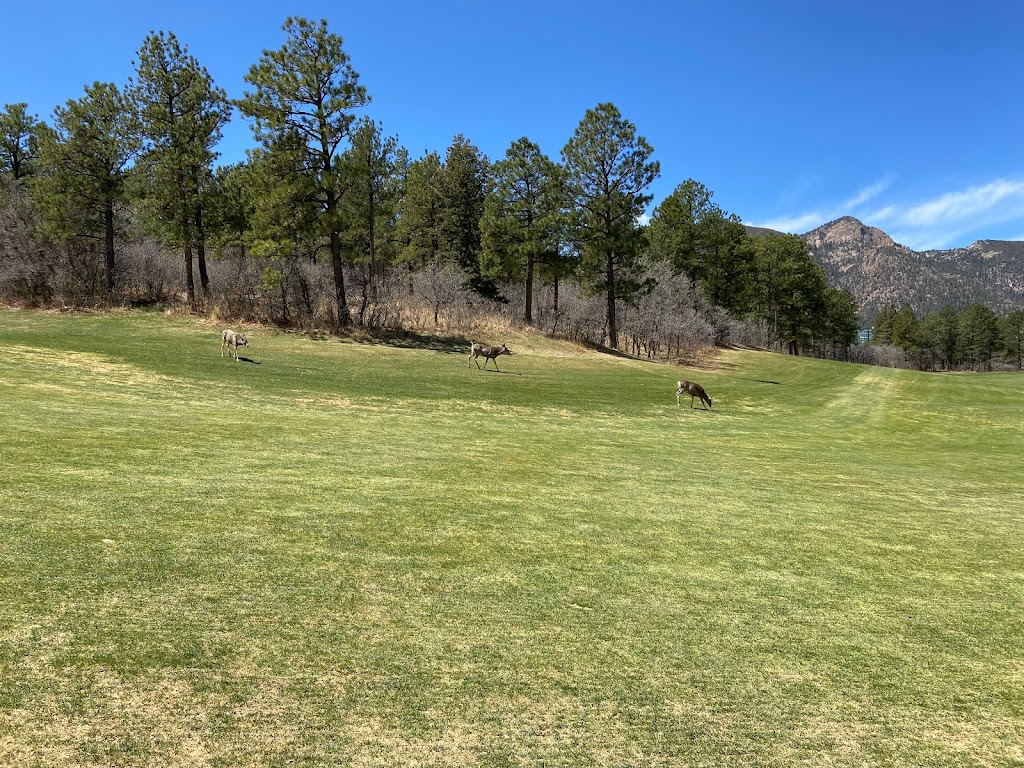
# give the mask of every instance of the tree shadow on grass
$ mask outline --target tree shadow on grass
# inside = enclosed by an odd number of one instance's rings
[[[426,335],[413,332],[395,332],[374,334],[358,341],[403,349],[415,349],[435,351],[451,354],[459,353],[468,355],[470,341],[463,337]]]

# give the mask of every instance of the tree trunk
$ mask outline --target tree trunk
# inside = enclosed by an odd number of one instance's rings
[[[525,292],[526,293],[525,302],[525,312],[524,319],[526,323],[532,325],[533,321],[532,309],[533,297],[533,289],[535,262],[533,255],[529,254],[527,262],[527,268]]]
[[[184,248],[186,283],[189,306],[194,312],[197,308],[193,266],[193,258],[192,243],[190,238],[186,237]]]
[[[201,206],[197,205],[195,211],[195,217],[197,254],[200,274],[200,280],[204,302],[209,300],[210,294],[210,285],[206,262],[205,249],[205,232],[203,226],[202,211]]]
[[[106,269],[106,286],[108,299],[113,300],[115,285],[115,263],[114,240],[114,214],[112,201],[107,200],[104,209],[105,243]]]
[[[343,328],[350,326],[351,319],[347,303],[339,232],[332,227],[330,234],[330,246],[332,266],[336,293],[336,306],[339,326]],[[338,203],[334,190],[328,188],[325,212],[329,221],[334,221]]]
[[[375,198],[372,182],[369,186],[369,197],[368,202],[369,210],[368,233],[369,239],[368,243],[369,263],[369,282],[370,284],[369,293],[372,300],[376,305],[378,298],[376,279],[375,219]],[[361,310],[360,317],[360,324],[363,325],[362,314]],[[364,289],[364,298],[366,293]]]
[[[360,299],[360,304],[358,312],[358,322],[359,326],[365,326],[365,315],[369,299],[368,291],[369,283],[369,279],[363,281]]]
[[[616,312],[615,280],[614,267],[614,254],[610,251],[607,257],[606,271],[607,287],[607,326],[609,345],[610,349],[618,349],[618,342]]]
[[[185,183],[185,174],[179,165],[176,174],[178,186],[179,208],[175,215],[182,229],[184,242],[184,250],[186,283],[189,306],[193,312],[197,309],[193,264],[193,245],[187,193]]]
[[[351,321],[346,294],[342,259],[340,249],[340,239],[337,232],[331,232],[330,236],[331,246],[331,255],[336,295],[336,304],[339,327],[348,327]]]

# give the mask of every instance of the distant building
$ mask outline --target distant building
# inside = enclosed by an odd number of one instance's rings
[[[870,328],[858,330],[858,344],[866,344],[870,342],[872,338],[872,331]]]

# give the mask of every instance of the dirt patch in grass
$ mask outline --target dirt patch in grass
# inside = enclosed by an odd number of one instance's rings
[[[113,362],[103,356],[81,352],[60,352],[48,349],[24,346],[0,347],[0,354],[22,366],[38,369],[55,369],[61,372],[77,376],[84,374],[100,379],[109,384],[127,387],[143,385],[163,385],[177,381],[173,378],[138,369],[132,366]]]

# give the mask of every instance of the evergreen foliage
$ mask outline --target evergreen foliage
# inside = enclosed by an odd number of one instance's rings
[[[618,349],[617,304],[621,301],[628,301],[649,285],[643,274],[640,254],[646,239],[638,221],[652,197],[644,191],[660,175],[660,163],[650,159],[654,150],[644,137],[637,135],[635,126],[623,117],[613,103],[602,103],[587,112],[561,153],[567,174],[565,188],[571,218],[570,231],[573,242],[580,255],[582,274],[591,290],[606,297],[606,329],[608,344],[612,349]]]
[[[34,168],[34,162],[38,156],[40,140],[48,130],[46,124],[38,120],[37,116],[29,114],[27,110],[27,103],[4,104],[4,109],[0,114],[0,173],[10,173],[16,181],[32,175]]]
[[[792,353],[848,357],[860,323],[853,294],[833,287],[800,238],[752,230],[715,202],[712,190],[689,178],[656,206],[647,225],[648,188],[661,171],[650,144],[611,102],[588,109],[555,163],[526,137],[516,140],[496,164],[459,133],[443,155],[429,149],[415,162],[379,122],[354,115],[371,101],[338,37],[322,21],[288,17],[281,48],[264,51],[244,79],[253,88],[234,103],[251,121],[256,142],[245,162],[214,169],[217,144],[233,104],[172,32],[151,32],[142,43],[128,87],[97,83],[54,113],[54,130],[28,113],[26,103],[7,104],[0,116],[0,220],[11,223],[0,235],[0,295],[53,302],[57,285],[79,261],[92,271],[82,295],[111,300],[122,279],[116,252],[158,243],[181,249],[188,303],[198,308],[192,265],[198,261],[203,300],[212,295],[205,250],[232,261],[233,271],[221,269],[218,302],[243,314],[272,291],[275,321],[292,322],[295,311],[318,324],[371,325],[402,314],[399,296],[427,302],[436,328],[470,308],[495,308],[509,296],[525,323],[545,322],[574,338],[618,348],[624,339],[636,354],[684,356],[690,343],[748,343],[786,348]],[[908,304],[882,307],[873,321],[875,350],[921,368],[991,367],[997,357],[1021,367],[1021,313],[1001,317],[980,304],[918,316]],[[148,298],[180,295],[177,277],[143,279]],[[117,293],[131,301],[131,288]]]
[[[244,80],[256,88],[235,103],[244,114],[253,118],[253,133],[266,152],[301,152],[301,163],[279,163],[278,168],[291,168],[294,176],[303,177],[295,187],[309,189],[318,207],[317,225],[319,233],[328,239],[335,286],[335,306],[338,325],[345,327],[351,320],[346,295],[341,242],[341,200],[350,185],[339,170],[343,144],[349,140],[354,110],[369,103],[371,99],[343,49],[343,38],[328,31],[326,19],[315,24],[301,17],[289,17],[283,27],[287,40],[277,51],[265,50],[257,64],[252,66]]]
[[[539,272],[556,281],[562,272],[561,246],[564,227],[562,208],[563,173],[560,167],[543,154],[539,146],[524,136],[513,143],[506,152],[505,158],[492,166],[493,190],[486,198],[481,226],[482,234],[482,272],[487,277],[525,281],[525,298],[523,319],[527,323],[533,323],[534,283]]]
[[[65,242],[76,239],[101,243],[105,263],[107,298],[113,297],[116,281],[115,238],[118,233],[115,218],[127,199],[126,182],[128,165],[135,159],[142,145],[138,121],[130,103],[115,84],[97,82],[85,89],[85,95],[54,110],[54,131],[43,133],[39,155],[40,172],[33,178],[33,195],[41,215],[43,231],[52,238]]]
[[[231,114],[225,91],[215,86],[209,73],[173,34],[160,31],[149,34],[137,54],[136,77],[131,81],[128,91],[137,111],[146,148],[139,162],[140,186],[157,232],[163,239],[182,246],[189,304],[194,307],[197,303],[193,272],[193,250],[198,250],[201,284],[205,299],[210,289],[204,256],[205,240],[202,214],[205,204],[204,195],[212,175],[212,165],[217,156],[214,149]]]

